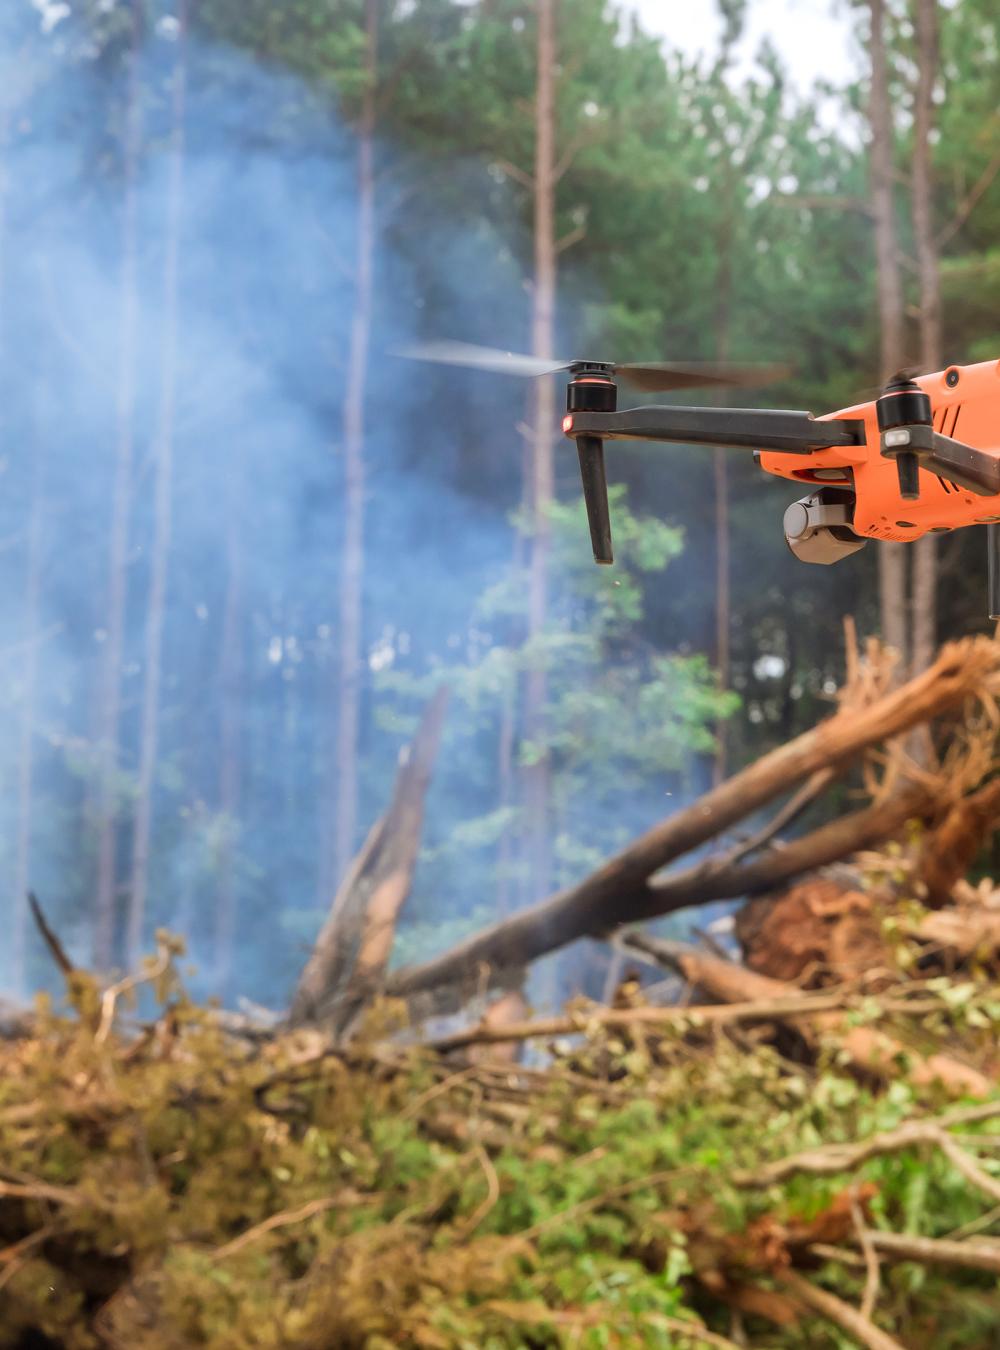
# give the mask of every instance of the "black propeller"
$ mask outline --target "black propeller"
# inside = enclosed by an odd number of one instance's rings
[[[407,358],[528,378],[587,369],[600,369],[645,392],[666,392],[689,388],[716,386],[755,387],[781,378],[788,373],[787,367],[772,364],[694,363],[687,362],[619,363],[550,360],[456,341],[435,341],[399,348],[396,354]]]

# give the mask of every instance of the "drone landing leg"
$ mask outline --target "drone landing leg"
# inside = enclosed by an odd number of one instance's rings
[[[596,563],[608,565],[613,563],[613,554],[609,506],[607,490],[603,441],[597,437],[579,435],[576,439],[578,451],[582,483],[589,523],[594,559]]]
[[[989,617],[992,620],[1000,619],[1000,525],[993,523],[986,525],[987,535],[988,563],[988,595]]]

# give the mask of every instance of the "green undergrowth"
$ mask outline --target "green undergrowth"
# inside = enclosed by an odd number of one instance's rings
[[[877,1090],[858,1083],[831,1055],[824,1068],[795,1066],[755,1039],[675,1034],[650,1048],[598,1037],[540,1069],[442,1060],[396,1047],[378,1027],[348,1054],[331,1052],[313,1032],[255,1042],[236,1039],[171,988],[160,1019],[126,1036],[104,1033],[96,989],[76,975],[75,1010],[62,1016],[41,1005],[34,1037],[0,1045],[0,1347],[261,1348],[373,1350],[402,1346],[498,1350],[543,1347],[686,1347],[706,1344],[676,1327],[685,1318],[730,1337],[733,1304],[763,1298],[763,1310],[740,1314],[749,1346],[779,1350],[851,1346],[855,1341],[781,1295],[781,1273],[789,1262],[817,1285],[858,1306],[865,1270],[789,1249],[788,1225],[836,1226],[846,1186],[858,1180],[872,1226],[937,1238],[980,1220],[990,1204],[938,1151],[911,1148],[872,1160],[851,1176],[795,1177],[780,1187],[738,1189],[734,1177],[799,1150],[866,1137],[946,1106],[899,1079]],[[883,1261],[875,1320],[910,1350],[974,1350],[1000,1343],[1000,1295],[990,1273]],[[1000,1179],[989,1150],[971,1142],[980,1166]]]

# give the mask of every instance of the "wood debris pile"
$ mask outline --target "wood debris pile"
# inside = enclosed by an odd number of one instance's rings
[[[417,861],[423,804],[446,703],[436,698],[398,779],[395,797],[343,885],[285,1019],[268,1024],[190,1006],[173,969],[178,945],[166,938],[146,971],[104,986],[72,966],[36,908],[38,925],[64,975],[71,1014],[6,1014],[0,1085],[0,1346],[384,1350],[388,1347],[771,1347],[858,1344],[880,1350],[971,1350],[992,1343],[1000,1323],[1000,1057],[997,1052],[1000,890],[966,875],[1000,812],[994,752],[1000,646],[980,640],[947,647],[933,669],[900,687],[879,650],[853,656],[839,707],[827,722],[755,763],[649,832],[590,877],[419,965],[389,973],[391,943]],[[583,936],[612,943],[623,974],[607,1003],[579,998],[551,1017],[533,1015],[519,989],[529,962]],[[735,925],[741,957],[712,943],[675,942],[640,924],[705,901],[750,896]],[[807,829],[799,819],[834,790],[857,796],[847,813]],[[155,984],[163,1011],[143,1024],[122,1010],[140,982]],[[659,1003],[627,967],[670,971],[676,998]],[[446,1033],[429,1031],[426,1016],[460,1017]],[[684,865],[683,856],[715,840],[716,853]],[[773,818],[733,834],[771,805]]]

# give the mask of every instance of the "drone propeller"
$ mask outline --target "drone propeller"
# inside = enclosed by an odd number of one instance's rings
[[[567,417],[563,428],[577,440],[581,477],[595,561],[604,565],[614,562],[602,436],[572,431],[573,420],[577,413],[613,413],[617,405],[616,377],[645,392],[665,392],[697,387],[758,386],[780,378],[789,372],[785,366],[758,364],[704,363],[615,363],[581,360],[562,362],[453,341],[435,341],[398,349],[394,354],[418,360],[509,375],[535,378],[565,372],[571,376],[567,391]]]
[[[573,373],[584,370],[600,371],[609,376],[615,376],[645,392],[666,392],[689,388],[716,386],[754,387],[774,381],[788,373],[787,367],[772,364],[696,363],[657,362],[653,363],[620,363],[549,360],[461,342],[438,341],[418,344],[398,349],[397,354],[407,358],[530,378],[566,372]]]

